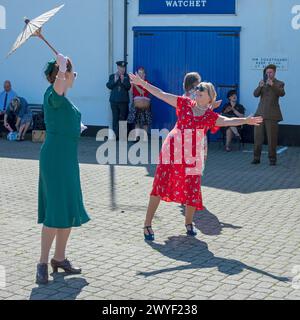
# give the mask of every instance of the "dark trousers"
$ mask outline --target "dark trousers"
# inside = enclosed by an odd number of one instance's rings
[[[128,107],[128,103],[111,103],[111,106],[113,118],[113,129],[117,138],[119,138],[119,121],[126,121],[128,117],[128,111],[129,113]]]
[[[11,127],[14,131],[17,131],[15,124],[16,124],[16,117],[14,116],[7,118],[7,122]],[[7,133],[8,131],[4,126],[4,114],[3,114],[1,115],[0,116],[0,133]]]
[[[268,143],[268,147],[269,159],[271,160],[275,160],[276,162],[277,156],[278,132],[279,127],[278,122],[279,121],[271,120],[264,120],[262,124],[261,125],[254,128],[254,159],[259,160],[261,155],[262,148],[263,142],[264,144],[265,131],[266,131]]]

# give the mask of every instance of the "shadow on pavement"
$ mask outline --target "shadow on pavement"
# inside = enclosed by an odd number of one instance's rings
[[[54,277],[52,281],[51,279],[47,285],[40,285],[32,290],[29,300],[75,300],[77,296],[81,293],[82,289],[89,284],[84,278],[80,278],[76,277],[68,279],[65,279],[66,273],[61,273],[57,274],[50,274]],[[46,292],[57,291],[59,293],[52,295]],[[61,287],[64,290],[60,290]]]
[[[218,217],[209,211],[205,208],[206,209],[202,211],[198,211],[195,213],[193,222],[194,222],[196,228],[201,231],[202,234],[210,236],[220,235],[221,234],[223,229],[225,228],[236,229],[242,229],[242,227],[229,224],[222,222],[219,221]],[[185,207],[181,205],[181,212],[184,217],[185,215]]]
[[[206,243],[196,238],[184,236],[174,236],[167,239],[164,244],[160,244],[153,242],[147,242],[148,245],[161,254],[171,259],[189,264],[156,270],[149,272],[139,272],[136,274],[146,277],[154,276],[158,274],[184,270],[208,268],[217,268],[219,272],[229,275],[229,276],[238,274],[245,270],[247,270],[266,276],[270,277],[279,281],[288,282],[291,280],[287,277],[280,277],[254,267],[249,266],[239,261],[215,256],[208,248]]]

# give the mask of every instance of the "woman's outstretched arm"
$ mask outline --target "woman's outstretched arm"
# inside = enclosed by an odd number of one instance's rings
[[[260,117],[252,117],[252,116],[241,118],[228,118],[223,116],[219,116],[216,122],[216,126],[221,127],[239,126],[247,124],[248,125],[253,125],[258,126],[263,122],[263,118],[259,116]]]
[[[172,106],[176,108],[177,106],[177,102],[178,96],[163,92],[162,90],[150,84],[143,80],[138,76],[131,73],[129,73],[129,76],[132,84],[139,85],[146,89],[149,92],[154,96]]]

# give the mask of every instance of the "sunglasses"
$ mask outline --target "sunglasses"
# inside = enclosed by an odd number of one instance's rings
[[[193,88],[195,90],[193,91],[198,91],[203,92],[207,90],[207,88],[202,85],[198,85],[200,86],[197,86]]]

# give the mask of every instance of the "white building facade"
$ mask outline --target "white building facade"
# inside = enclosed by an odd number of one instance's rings
[[[280,100],[284,120],[281,124],[280,138],[283,144],[300,144],[300,109],[299,105],[300,45],[300,0],[216,0],[196,1],[136,0],[64,0],[65,6],[43,29],[43,33],[50,43],[59,51],[71,57],[78,72],[78,79],[74,87],[70,92],[70,97],[81,110],[84,122],[96,131],[99,127],[110,126],[112,118],[109,102],[109,90],[105,87],[109,74],[115,71],[115,61],[124,59],[128,60],[128,71],[133,71],[139,65],[145,65],[150,82],[159,85],[165,90],[170,90],[180,95],[184,73],[197,70],[205,79],[214,82],[220,95],[223,99],[227,90],[234,88],[238,89],[240,101],[246,108],[248,114],[255,112],[259,101],[253,96],[253,92],[261,79],[263,67],[270,62],[278,66],[277,78],[286,83],[286,96]],[[38,39],[31,39],[8,59],[4,59],[12,44],[22,29],[24,16],[32,18],[61,4],[58,0],[0,0],[0,81],[11,80],[15,91],[32,103],[42,103],[43,94],[48,84],[43,75],[43,69],[46,63],[54,54]],[[153,107],[154,117],[154,126],[164,126],[169,116],[171,126],[175,120],[173,112],[168,110],[160,117],[158,111],[161,105],[157,105]]]

